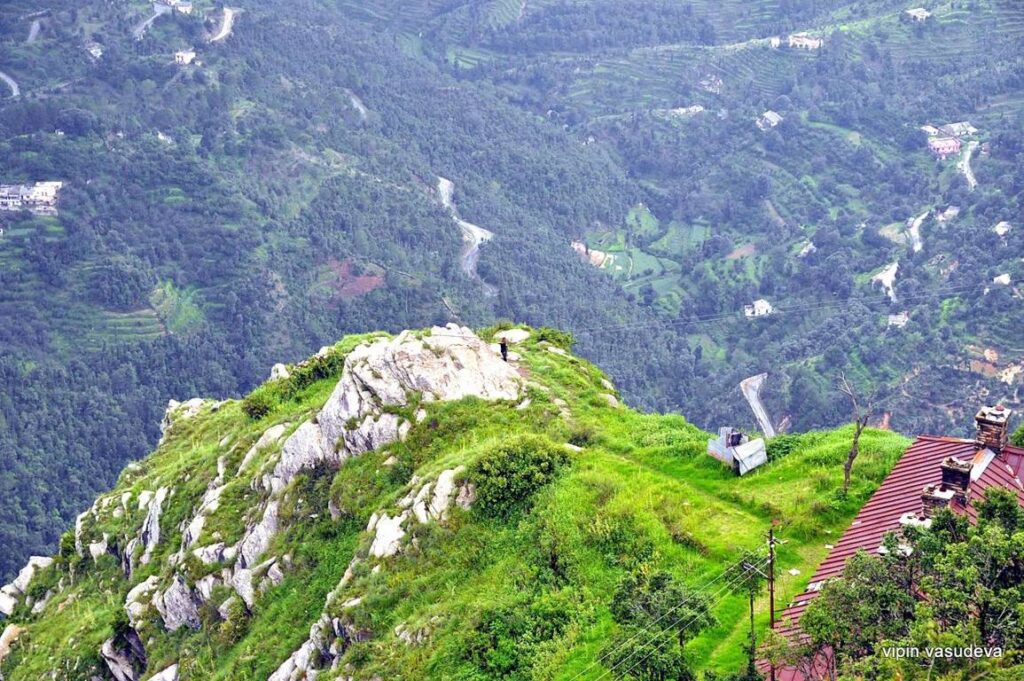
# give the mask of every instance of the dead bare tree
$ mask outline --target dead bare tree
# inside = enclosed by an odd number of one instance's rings
[[[869,395],[863,402],[858,396],[857,392],[847,379],[844,372],[839,373],[838,390],[849,398],[851,404],[853,421],[855,429],[852,444],[844,464],[844,475],[843,494],[847,494],[850,483],[851,473],[853,464],[859,453],[859,439],[867,424],[872,411],[874,395]]]

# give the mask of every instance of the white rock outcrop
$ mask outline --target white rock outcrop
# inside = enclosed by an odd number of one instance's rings
[[[126,655],[115,649],[113,639],[107,639],[102,645],[100,651],[101,656],[108,668],[115,681],[135,681],[139,678],[133,668],[130,660]]]
[[[327,401],[315,418],[300,425],[285,442],[273,472],[264,477],[263,486],[271,495],[261,520],[249,528],[239,545],[238,568],[247,569],[259,559],[278,530],[277,498],[298,473],[324,465],[337,467],[346,459],[403,439],[413,425],[394,411],[407,406],[412,395],[419,394],[424,402],[456,400],[472,396],[487,400],[518,400],[523,390],[523,378],[468,328],[451,324],[446,327],[435,327],[423,338],[406,331],[393,338],[380,338],[356,347],[346,358],[341,378]],[[405,517],[387,518],[371,550],[378,558],[397,552]],[[430,501],[424,498],[423,510]]]
[[[139,629],[143,618],[152,600],[151,594],[155,593],[159,585],[159,578],[154,575],[141,582],[131,589],[126,597],[125,604],[125,609],[130,623],[133,629]]]
[[[197,604],[197,600],[185,581],[180,575],[175,575],[171,585],[166,591],[154,597],[153,604],[162,617],[165,627],[170,631],[175,631],[184,625],[192,629],[199,629],[200,623]]]
[[[53,563],[53,559],[49,557],[33,556],[28,559],[26,564],[19,572],[14,580],[0,589],[0,614],[10,616],[16,608],[21,599],[27,594],[31,581],[39,571],[48,567]]]
[[[290,424],[285,423],[275,425],[266,430],[254,444],[246,453],[238,468],[236,475],[240,475],[248,466],[258,453],[276,443],[283,436]]]
[[[149,681],[179,681],[178,664],[173,664],[150,678]]]
[[[143,564],[148,564],[151,559],[152,553],[160,540],[160,517],[163,503],[169,492],[168,487],[161,487],[149,503],[147,516],[142,526],[139,539],[144,548],[144,552],[139,561]]]

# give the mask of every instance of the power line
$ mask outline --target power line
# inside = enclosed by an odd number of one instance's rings
[[[662,643],[639,659],[634,661],[622,673],[627,673],[633,670],[653,654],[659,651],[672,640],[671,631],[678,628],[680,624],[687,626],[700,617],[702,613],[693,613],[689,618],[685,615],[677,619],[662,631],[654,634],[651,638],[651,642],[655,641],[661,636],[669,635]],[[747,578],[747,572],[737,572],[732,579],[709,597],[709,607],[713,607],[719,604],[724,596],[720,596],[723,592],[733,589]],[[593,680],[598,681],[613,672],[635,654],[635,650]],[[763,558],[763,563],[759,563],[756,567],[763,568],[767,566],[767,558]],[[618,648],[621,651],[626,642]]]
[[[697,592],[690,598],[683,600],[668,610],[655,620],[652,625],[657,624],[685,605],[692,602],[699,592],[705,591],[714,584],[720,581],[729,575],[730,571],[727,569],[713,579],[699,587]],[[616,652],[614,648],[605,652],[570,679],[570,681],[574,681],[594,667],[598,665]],[[638,633],[619,644],[616,648],[620,651],[639,638],[642,634]],[[733,576],[725,586],[729,586],[737,580]]]
[[[739,318],[740,313],[735,311],[690,316],[684,319],[647,321],[619,324],[609,324],[573,329],[572,334],[580,336],[606,333],[636,331],[642,329],[665,328],[718,323]],[[866,305],[872,302],[857,298],[850,298],[845,300],[808,303],[776,308],[774,314],[788,314],[812,312],[850,307],[856,304]],[[961,284],[941,287],[922,293],[901,298],[900,302],[911,303],[925,301],[937,296],[963,292],[980,288],[979,284]],[[431,334],[436,337],[470,338],[462,334]]]

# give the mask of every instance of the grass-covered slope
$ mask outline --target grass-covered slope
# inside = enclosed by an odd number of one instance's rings
[[[619,405],[600,370],[565,351],[563,335],[542,329],[514,347],[528,393],[518,402],[487,402],[473,398],[452,402],[412,402],[425,411],[402,442],[295,476],[281,497],[280,528],[266,553],[277,557],[283,579],[265,580],[251,610],[219,584],[198,609],[200,626],[169,632],[152,607],[136,623],[148,660],[143,680],[177,663],[180,679],[267,679],[306,639],[322,612],[341,618],[351,636],[337,667],[317,677],[368,679],[597,679],[607,671],[598,658],[616,626],[609,608],[618,581],[629,570],[666,570],[694,588],[710,582],[745,549],[760,550],[770,521],[780,520],[780,604],[801,591],[819,559],[898,458],[908,441],[888,432],[866,431],[848,498],[837,496],[851,433],[845,429],[791,437],[785,455],[740,480],[705,454],[707,435],[676,415],[642,415]],[[107,671],[99,653],[102,643],[130,626],[124,605],[129,590],[154,575],[165,590],[177,572],[190,586],[227,566],[205,565],[191,556],[172,567],[172,557],[212,480],[224,479],[219,506],[209,514],[196,546],[237,542],[255,521],[267,494],[253,476],[275,457],[283,438],[260,450],[237,475],[242,459],[261,435],[280,423],[288,434],[322,408],[338,381],[345,358],[365,337],[348,337],[283,379],[265,384],[245,401],[204,402],[191,417],[178,410],[161,445],[150,457],[125,469],[117,485],[82,518],[80,555],[69,532],[53,565],[38,573],[27,590],[36,607],[24,602],[7,623],[21,632],[0,670],[5,681],[53,678],[79,679]],[[353,564],[349,579],[341,580],[355,555],[365,555],[373,533],[364,531],[374,514],[393,510],[417,484],[455,468],[457,485],[475,484],[476,500],[466,509],[454,503],[439,521],[412,525],[397,555]],[[711,599],[719,623],[689,643],[688,652],[697,668],[735,670],[744,664],[746,597],[722,592]],[[147,565],[134,550],[134,573],[127,579],[118,555],[145,521],[139,495],[168,487],[160,518],[161,536]],[[561,465],[546,475],[539,465],[522,478],[497,476],[492,462],[536,460],[540,453]],[[108,549],[93,560],[88,546],[107,535]],[[766,628],[766,598],[758,601],[758,626]]]

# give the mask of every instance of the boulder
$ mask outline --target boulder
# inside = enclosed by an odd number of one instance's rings
[[[399,515],[393,518],[385,513],[378,519],[375,526],[376,534],[369,551],[372,556],[379,558],[393,556],[398,552],[401,546],[401,540],[405,535],[402,525],[409,516],[409,511],[404,511]]]
[[[290,373],[287,366],[282,363],[277,363],[272,366],[269,380],[273,381],[276,380],[286,379],[290,377]]]
[[[156,591],[159,584],[159,578],[154,575],[141,582],[130,590],[126,597],[125,604],[125,609],[130,623],[133,629],[139,629],[146,611],[151,601],[150,594]]]
[[[170,631],[175,631],[184,625],[194,630],[200,628],[200,622],[196,599],[192,591],[188,586],[183,577],[175,575],[171,585],[166,591],[154,597],[153,602],[164,622],[165,627]]]
[[[137,681],[139,677],[135,671],[128,656],[114,647],[114,639],[106,639],[102,645],[100,651],[101,657],[106,664],[115,681]]]
[[[178,666],[177,664],[173,664],[160,672],[150,677],[149,681],[179,681]]]

